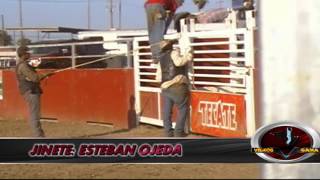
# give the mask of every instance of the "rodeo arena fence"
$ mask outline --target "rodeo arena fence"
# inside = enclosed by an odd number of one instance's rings
[[[41,58],[42,62],[39,70],[45,72],[54,70],[58,73],[43,82],[44,93],[42,99],[42,118],[48,120],[84,121],[91,123],[96,123],[128,129],[134,127],[140,122],[159,126],[163,124],[161,114],[161,92],[160,85],[156,78],[156,68],[152,62],[147,33],[123,32],[113,32],[112,39],[107,35],[103,35],[105,41],[30,45],[35,58]],[[191,96],[190,101],[190,117],[187,129],[194,133],[218,137],[237,138],[251,137],[256,129],[254,97],[255,93],[254,87],[256,54],[255,43],[255,33],[257,29],[255,22],[255,11],[246,11],[244,20],[237,20],[237,12],[231,10],[228,18],[222,23],[199,24],[192,20],[181,20],[181,33],[169,32],[164,39],[170,39],[179,38],[178,43],[174,46],[179,46],[182,54],[188,47],[193,49],[194,59],[189,64],[188,72],[190,83]],[[0,73],[0,117],[7,119],[20,119],[26,117],[26,107],[22,99],[19,95],[15,78],[15,73],[8,59],[15,58],[15,47],[0,47],[0,59],[3,69]],[[4,57],[3,52],[7,51],[11,49],[11,56]],[[88,36],[98,35],[90,32]],[[176,111],[172,117],[176,116]]]

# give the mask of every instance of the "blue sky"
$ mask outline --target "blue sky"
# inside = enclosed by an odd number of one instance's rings
[[[25,27],[44,27],[48,26],[51,27],[62,26],[82,28],[87,28],[87,0],[22,0],[23,12],[23,23]],[[122,24],[124,28],[145,28],[145,17],[143,5],[144,0],[122,0]],[[91,27],[97,29],[106,29],[108,26],[107,4],[108,0],[91,0]],[[18,0],[0,0],[0,14],[3,14],[5,18],[5,27],[18,27],[19,23],[18,8]],[[196,9],[191,0],[186,0],[185,5],[179,10],[196,11]],[[209,0],[208,8],[211,7],[217,7],[219,0]],[[118,14],[115,12],[116,19],[113,21],[118,22]],[[119,0],[113,0],[115,5],[116,6]],[[117,7],[115,7],[114,11],[117,11]]]
[[[22,0],[23,27],[55,27],[60,26],[78,28],[87,28],[87,0]],[[146,28],[146,24],[144,8],[144,0],[122,0],[122,27],[125,29],[142,29]],[[109,15],[107,12],[107,8],[109,0],[90,0],[91,8],[91,28],[102,30],[109,28]],[[0,0],[0,15],[4,15],[5,21],[5,27],[19,27],[19,17],[18,0]],[[206,9],[215,8],[219,6],[226,6],[230,0],[210,0],[206,8]],[[189,11],[193,12],[197,11],[196,6],[193,5],[192,0],[185,0],[185,5],[178,10],[181,11]],[[115,26],[117,27],[119,21],[118,8],[118,2],[121,0],[113,0],[114,4],[115,18],[114,17]]]

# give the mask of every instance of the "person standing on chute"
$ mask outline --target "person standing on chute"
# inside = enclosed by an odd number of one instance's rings
[[[160,61],[161,53],[160,47],[159,44],[164,38],[163,38],[166,33],[176,11],[179,7],[183,5],[184,1],[185,0],[146,0],[145,3],[145,8],[147,19],[148,29],[149,39],[149,43],[151,46],[152,58],[154,63],[158,63]]]

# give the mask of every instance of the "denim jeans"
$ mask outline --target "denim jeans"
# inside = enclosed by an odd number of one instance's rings
[[[152,59],[153,57],[155,63],[159,62],[161,57],[161,51],[160,47],[159,42],[163,40],[165,35],[172,20],[171,16],[168,17],[164,8],[161,4],[148,4],[145,9],[147,18],[148,29],[149,41],[150,46],[151,44]]]
[[[29,120],[33,133],[34,136],[37,137],[44,137],[44,133],[41,127],[40,120],[40,94],[33,94],[29,91],[28,91],[23,95],[26,102],[27,102],[29,113]]]
[[[172,127],[172,110],[174,105],[177,105],[179,111],[178,113],[178,117],[176,121],[176,125],[174,130],[175,134],[179,134],[184,133],[185,124],[189,113],[189,94],[188,85],[184,84],[179,84],[181,85],[174,85],[162,91],[163,105],[162,115],[164,122],[165,135],[170,136],[173,134]]]

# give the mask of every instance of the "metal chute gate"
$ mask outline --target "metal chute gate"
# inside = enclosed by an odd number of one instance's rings
[[[193,23],[187,24],[182,19],[181,33],[169,34],[164,38],[168,39],[179,36],[179,43],[177,44],[183,50],[190,46],[193,50],[194,56],[193,62],[189,64],[189,76],[191,93],[190,110],[190,122],[188,127],[192,132],[202,134],[221,137],[248,137],[252,136],[256,128],[254,102],[254,76],[255,58],[254,37],[255,29],[251,27],[240,28],[232,27],[232,23],[227,27],[225,23],[202,25]],[[135,86],[136,110],[139,115],[140,122],[155,125],[162,126],[161,107],[162,102],[161,97],[161,90],[156,79],[156,67],[152,64],[150,48],[148,42],[148,37],[138,37],[133,40],[134,58]],[[247,22],[255,20],[250,15],[254,12],[251,11],[247,13]],[[255,23],[247,23],[247,26],[253,26]],[[176,116],[175,112],[172,119]],[[214,30],[216,26],[218,30]]]

